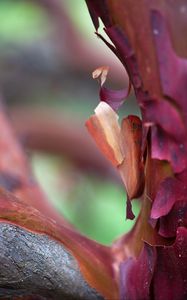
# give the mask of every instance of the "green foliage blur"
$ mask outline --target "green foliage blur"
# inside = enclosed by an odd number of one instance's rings
[[[133,225],[133,221],[127,221],[125,215],[126,197],[123,186],[118,182],[109,178],[104,178],[98,174],[82,172],[76,168],[71,160],[64,156],[60,157],[42,153],[33,152],[31,156],[32,160],[33,170],[43,189],[47,194],[50,200],[60,212],[68,219],[84,234],[104,244],[110,244],[117,237],[130,229]],[[3,53],[13,53],[25,47],[29,48],[46,41],[53,35],[54,25],[45,11],[33,1],[0,0],[0,17],[1,21],[0,32],[0,47]],[[98,86],[89,82],[85,83],[85,77],[90,77],[90,74],[85,74],[80,76],[75,84],[71,77],[67,74],[65,88],[62,81],[57,83],[57,87],[52,85],[43,85],[43,90],[40,85],[36,89],[32,87],[32,80],[30,80],[31,91],[24,95],[24,101],[18,97],[14,99],[15,94],[11,93],[11,99],[7,101],[8,105],[13,106],[21,105],[36,106],[39,104],[45,107],[50,107],[70,116],[70,121],[78,118],[83,127],[86,119],[92,114],[94,109],[98,102]],[[93,48],[96,42],[96,38],[93,33],[93,27],[90,20],[85,3],[81,0],[73,0],[69,1],[64,1],[64,6],[72,24],[88,44],[92,42]],[[4,57],[0,55],[0,66],[3,73],[7,72],[8,76],[12,71],[4,67]],[[139,209],[139,204],[136,200],[133,205],[133,210],[137,216]],[[10,92],[8,88],[7,99]],[[4,78],[2,73],[0,79]],[[95,52],[98,49],[96,45]],[[55,58],[53,63],[56,64]],[[83,60],[82,56],[79,60]]]

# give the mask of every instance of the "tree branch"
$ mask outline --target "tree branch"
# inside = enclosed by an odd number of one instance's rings
[[[47,153],[52,153],[70,158],[75,164],[77,166],[86,171],[91,170],[114,180],[119,181],[119,176],[107,159],[105,159],[91,139],[83,125],[81,126],[78,121],[72,120],[70,116],[59,114],[54,110],[41,107],[30,108],[24,107],[20,107],[10,110],[9,112],[14,129],[19,137],[23,140],[25,137],[25,146],[33,150],[43,151]],[[81,147],[75,147],[75,145],[81,145]]]
[[[45,235],[37,234],[32,233],[24,229],[14,225],[6,223],[0,223],[0,298],[3,299],[15,296],[38,296],[45,297],[39,299],[55,299],[98,300],[104,299],[93,289],[87,284],[82,276],[77,263],[73,257],[61,244]]]

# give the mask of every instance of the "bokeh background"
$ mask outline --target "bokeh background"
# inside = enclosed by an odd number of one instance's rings
[[[127,76],[124,69],[112,53],[94,33],[94,29],[84,0],[0,0],[0,93],[4,101],[14,129],[27,154],[37,178],[49,199],[59,211],[84,234],[104,244],[110,244],[117,237],[130,229],[133,225],[133,221],[127,221],[125,215],[125,205],[126,195],[119,176],[109,163],[100,153],[85,128],[84,124],[87,118],[93,113],[98,101],[99,86],[97,82],[92,79],[91,74],[93,70],[102,65],[109,65],[110,71],[107,86],[113,88],[122,88],[128,84]],[[131,114],[140,114],[132,94],[124,104],[119,116]],[[139,202],[134,200],[133,210],[137,216],[139,209]],[[104,34],[101,23],[100,33]]]

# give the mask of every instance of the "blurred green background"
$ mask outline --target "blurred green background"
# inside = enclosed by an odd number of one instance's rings
[[[91,79],[91,72],[100,65],[109,65],[111,69],[108,85],[114,88],[122,87],[127,84],[127,78],[124,70],[112,53],[107,48],[94,34],[94,29],[84,1],[80,0],[62,1],[54,0],[23,0],[0,0],[0,85],[2,95],[12,117],[14,128],[27,152],[32,164],[34,172],[42,187],[55,207],[83,233],[104,244],[109,244],[120,235],[132,228],[133,222],[125,219],[126,194],[118,176],[107,161],[101,157],[94,144],[90,144],[87,151],[81,141],[85,138],[87,144],[91,143],[84,127],[85,120],[92,114],[98,102],[98,96],[99,86]],[[59,125],[66,134],[59,139],[48,140],[49,144],[57,143],[55,149],[50,150],[44,146],[38,147],[37,135],[37,128],[31,139],[29,131],[36,119],[32,118],[33,109],[38,113],[41,121],[47,110],[48,117],[41,126],[49,125],[59,119]],[[133,97],[129,97],[120,114],[125,115],[139,113]],[[139,209],[139,201],[134,201],[133,210],[137,216]],[[99,164],[94,169],[94,160],[98,157]],[[71,142],[68,138],[68,133],[72,135]],[[82,149],[78,155],[75,152]],[[81,139],[77,136],[81,132]],[[75,131],[79,126],[79,132]],[[60,142],[62,147],[58,149]],[[84,159],[81,158],[81,151]]]

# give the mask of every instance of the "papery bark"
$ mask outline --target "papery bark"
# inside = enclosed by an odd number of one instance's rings
[[[166,0],[133,2],[129,0],[108,0],[102,1],[86,0],[97,34],[118,57],[126,69],[135,92],[142,116],[142,140],[140,157],[144,164],[145,181],[141,213],[133,230],[114,244],[113,249],[116,256],[116,271],[118,266],[120,270],[121,299],[185,299],[187,287],[187,272],[185,268],[186,262],[186,213],[187,209],[186,194],[187,181],[186,177],[187,163],[187,104],[186,100],[187,94],[187,44],[184,37],[187,32],[187,4],[185,0],[175,1]],[[113,44],[109,44],[99,33],[99,17],[103,21],[106,33],[111,40]],[[169,254],[169,263],[165,261]],[[149,243],[144,245],[143,241]]]
[[[1,105],[0,116],[0,120],[1,128],[3,133],[0,137],[0,183],[1,187],[0,192],[0,222],[13,224],[35,233],[40,234],[46,234],[51,238],[59,242],[77,259],[81,272],[90,285],[96,289],[102,294],[109,298],[113,295],[118,296],[117,284],[112,266],[113,257],[112,259],[110,248],[99,244],[83,236],[75,230],[75,228],[70,224],[60,215],[54,209],[49,203],[47,198],[34,179],[25,155],[21,147],[17,142],[2,106]],[[108,288],[112,286],[112,291]]]
[[[61,157],[66,157],[72,161],[82,171],[90,171],[97,172],[103,176],[108,176],[117,180],[116,172],[114,170],[103,157],[88,135],[86,130],[81,126],[80,122],[71,120],[70,116],[58,114],[56,110],[43,107],[34,107],[30,108],[22,106],[20,107],[12,108],[9,112],[11,119],[12,125],[15,131],[17,137],[23,144],[24,148],[34,151],[44,152],[48,154],[57,155]],[[80,148],[73,146],[78,142],[83,146]]]
[[[187,111],[186,97],[187,93],[187,43],[184,35],[187,31],[187,3],[183,0],[175,1],[169,0],[149,1],[141,0],[138,4],[129,0],[86,0],[97,34],[118,57],[126,69],[140,108],[142,116],[142,122],[135,116],[125,116],[121,127],[118,123],[118,117],[115,111],[110,106],[112,99],[100,103],[92,117],[87,122],[87,127],[104,154],[120,172],[128,195],[127,216],[132,218],[134,214],[130,211],[131,199],[140,196],[142,205],[140,214],[133,229],[126,235],[115,241],[112,247],[105,247],[81,235],[51,208],[45,196],[33,179],[24,155],[13,135],[3,112],[0,112],[0,121],[2,132],[0,139],[0,218],[1,222],[15,225],[39,235],[44,234],[62,244],[77,260],[81,271],[85,279],[107,299],[118,299],[120,294],[121,300],[170,299],[186,299],[187,295],[187,220],[187,201],[186,197],[187,175],[187,123],[186,119]],[[106,32],[113,44],[112,45],[99,34],[99,18],[102,19]]]

